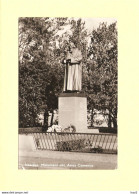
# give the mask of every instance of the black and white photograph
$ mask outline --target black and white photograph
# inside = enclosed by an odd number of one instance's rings
[[[116,18],[95,18],[59,17],[19,17],[18,20],[18,169],[23,170],[48,170],[46,169],[63,170],[118,170],[117,158],[118,154],[118,88],[118,30]]]

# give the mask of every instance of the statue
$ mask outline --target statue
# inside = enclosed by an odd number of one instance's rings
[[[75,47],[74,43],[71,43],[65,59],[64,62],[65,66],[65,70],[64,85],[63,92],[77,92],[81,91],[82,85],[82,67],[81,63],[82,57],[81,51],[77,48]]]

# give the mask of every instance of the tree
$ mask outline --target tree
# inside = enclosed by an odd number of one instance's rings
[[[62,90],[62,76],[59,76],[63,73],[64,69],[59,60],[59,56],[57,56],[56,49],[54,45],[56,38],[55,36],[58,31],[60,27],[64,25],[67,19],[65,18],[54,18],[56,19],[48,18],[20,18],[19,21],[19,126],[21,127],[32,126],[36,126],[37,122],[36,118],[40,111],[42,105],[46,104],[48,108],[47,110],[57,108],[57,98],[58,93]]]
[[[77,47],[81,50],[83,57],[82,64],[83,68],[82,85],[82,90],[87,94],[88,100],[88,108],[92,113],[91,117],[93,122],[93,114],[95,114],[95,109],[102,111],[103,114],[109,116],[109,126],[111,127],[112,123],[116,128],[117,122],[117,34],[116,23],[112,24],[108,26],[104,23],[100,25],[98,29],[93,30],[90,37],[85,27],[85,23],[82,19],[54,18],[19,18],[19,127],[33,126],[37,125],[37,116],[44,107],[44,119],[47,123],[49,112],[53,115],[53,111],[58,108],[58,95],[63,91],[64,73],[64,66],[61,62],[65,56],[69,41],[74,42]],[[61,33],[62,29],[68,25],[70,26],[70,34],[68,31]]]
[[[88,60],[87,64],[86,83],[87,81],[86,87],[86,91],[88,94],[88,105],[91,109],[94,108],[103,112],[104,115],[108,115],[109,117],[109,121],[108,123],[109,127],[112,127],[112,123],[116,129],[117,127],[117,34],[116,23],[114,23],[108,26],[104,23],[102,23],[97,30],[93,30],[91,38],[91,42],[88,51],[88,58],[90,57],[92,58]]]

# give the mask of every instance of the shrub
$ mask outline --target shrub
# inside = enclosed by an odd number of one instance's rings
[[[95,148],[91,148],[90,151],[94,153],[103,153],[103,151],[102,147],[99,146]]]
[[[79,140],[74,140],[66,141],[56,142],[56,147],[58,151],[71,151],[74,150],[72,151],[76,150],[80,150],[84,148],[85,146],[85,142],[84,144],[85,140],[86,139],[77,139]]]
[[[19,134],[23,133],[27,133],[38,132],[42,132],[42,127],[30,127],[26,128],[19,128]]]

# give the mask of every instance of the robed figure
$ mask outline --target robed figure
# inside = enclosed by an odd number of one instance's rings
[[[77,92],[81,91],[82,85],[82,66],[81,62],[82,58],[82,54],[80,50],[78,48],[77,49],[73,43],[71,43],[65,59],[64,61],[65,65],[65,69],[64,86],[63,91],[66,92]]]

